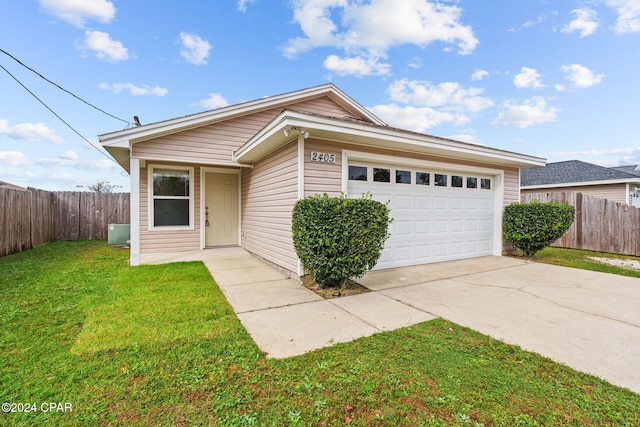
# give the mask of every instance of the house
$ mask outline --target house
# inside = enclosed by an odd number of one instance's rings
[[[640,173],[635,166],[626,166],[609,168],[577,160],[549,163],[543,167],[526,168],[521,171],[521,194],[548,192],[580,192],[591,196],[640,207]]]
[[[220,108],[210,111],[100,135],[101,144],[131,175],[131,266],[143,263],[149,254],[199,250],[212,247],[238,246],[297,275],[302,272],[291,238],[291,213],[296,200],[318,193],[337,196],[344,192],[353,198],[369,191],[377,201],[389,201],[394,221],[377,269],[472,257],[502,254],[502,205],[519,200],[519,168],[544,165],[545,159],[393,128],[330,83],[319,86]]]
[[[14,190],[27,191],[27,188],[26,188],[0,180],[0,188],[4,188]]]

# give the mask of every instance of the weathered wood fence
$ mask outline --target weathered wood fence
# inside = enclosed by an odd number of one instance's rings
[[[27,191],[0,188],[0,257],[30,249],[43,243],[59,240],[89,240],[94,239],[107,240],[108,224],[125,224],[130,222],[130,193],[62,192],[51,192],[31,188]]]
[[[568,231],[551,246],[556,246],[620,254],[640,256],[640,208],[590,196],[581,193],[563,192],[555,192],[553,193],[534,193],[522,195],[520,199],[524,202],[529,202],[533,200],[566,202],[575,207],[575,221]]]

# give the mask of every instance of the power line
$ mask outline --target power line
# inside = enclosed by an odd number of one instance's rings
[[[17,78],[7,70],[4,66],[0,64],[0,67],[21,86],[28,92],[46,108],[68,127],[81,138],[103,155],[105,157],[114,163],[118,164],[115,160],[105,153],[88,139],[81,134],[67,122],[51,108],[34,93],[29,89]]]
[[[18,63],[44,80],[51,84],[80,101],[104,114],[109,116],[117,120],[127,123],[127,125],[133,125],[133,123],[115,116],[92,104],[80,97],[47,78],[32,68],[28,66],[12,55],[6,51],[0,48],[0,51],[11,58]]]

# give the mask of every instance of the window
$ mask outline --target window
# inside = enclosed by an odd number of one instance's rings
[[[409,184],[411,183],[411,172],[409,171],[400,170],[396,170],[396,183]]]
[[[477,188],[477,178],[473,177],[467,177],[467,188]]]
[[[373,168],[373,178],[375,182],[390,182],[390,169],[380,168]]]
[[[416,172],[416,184],[421,185],[430,185],[430,175],[429,173],[421,172]]]
[[[192,191],[191,184],[193,171],[190,169],[185,169],[161,167],[154,168],[152,167],[150,171],[152,186],[151,196],[152,200],[151,211],[152,227],[188,227],[192,226]]]
[[[349,180],[363,181],[367,181],[367,167],[363,166],[349,166]]]
[[[447,186],[447,175],[443,174],[435,174],[434,179],[436,187],[437,186]]]
[[[463,187],[463,177],[461,176],[453,175],[452,178],[451,183],[452,187],[461,188]]]
[[[491,188],[491,179],[487,178],[481,178],[481,189],[485,189],[490,190]]]

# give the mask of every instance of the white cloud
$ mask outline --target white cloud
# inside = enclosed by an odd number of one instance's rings
[[[102,23],[108,23],[112,21],[116,13],[116,9],[111,1],[105,0],[39,0],[39,3],[44,12],[64,20],[78,27],[82,27],[87,20],[95,20]]]
[[[207,63],[207,59],[212,48],[208,41],[204,40],[199,35],[181,32],[180,37],[182,45],[181,54],[186,61],[195,65],[203,65]]]
[[[335,54],[324,63],[346,74],[352,69],[357,76],[368,70],[374,74],[386,73],[388,64],[376,64],[381,59],[386,58],[387,52],[392,47],[407,44],[412,44],[424,47],[435,42],[457,45],[459,54],[468,54],[474,51],[479,42],[474,35],[471,27],[460,23],[462,8],[424,0],[404,0],[400,3],[396,0],[372,0],[368,2],[357,0],[293,0],[294,20],[299,24],[304,35],[289,40],[283,50],[285,56],[292,58],[302,53],[318,47],[332,47],[345,51],[345,58],[340,60]],[[342,19],[335,19],[338,14]]]
[[[478,112],[492,106],[493,102],[490,98],[481,96],[485,89],[472,87],[467,89],[463,88],[459,83],[453,82],[444,82],[434,86],[431,82],[402,79],[392,83],[388,90],[390,94],[391,100],[399,102],[427,107],[439,107],[446,110],[462,113],[463,112]]]
[[[585,37],[593,34],[599,25],[596,11],[588,8],[573,9],[571,12],[576,18],[573,20],[562,29],[563,32],[570,33],[576,31],[580,32],[580,37]]]
[[[23,123],[12,126],[10,126],[8,121],[0,118],[0,135],[6,135],[11,138],[28,141],[42,141],[57,144],[62,144],[64,143],[63,139],[59,137],[54,129],[50,128],[44,123]]]
[[[354,75],[359,77],[371,75],[388,75],[391,65],[389,64],[379,62],[379,58],[375,57],[360,57],[340,58],[335,55],[329,55],[324,62],[325,68],[339,75]]]
[[[81,43],[77,43],[76,47],[83,50],[91,50],[97,58],[111,62],[121,61],[129,59],[128,49],[124,47],[122,43],[111,39],[109,34],[101,31],[93,30],[87,30],[85,33],[85,40]]]
[[[458,141],[474,144],[479,145],[485,145],[478,140],[476,135],[472,134],[453,134],[455,135],[451,135],[447,136],[447,138],[452,139]]]
[[[514,76],[513,82],[516,87],[521,88],[540,88],[545,87],[541,80],[541,75],[534,69],[527,67],[522,67],[520,73]]]
[[[618,17],[615,27],[615,30],[620,33],[640,32],[640,0],[605,0],[605,3],[616,10]]]
[[[481,69],[475,69],[471,77],[472,81],[479,81],[489,76],[489,72],[485,70]]]
[[[106,83],[100,83],[99,87],[104,90],[108,90],[114,93],[119,93],[126,89],[133,96],[156,96],[160,97],[164,96],[168,93],[168,89],[157,86],[155,87],[148,86],[146,85],[141,87],[128,82],[126,83],[114,83],[110,85]]]
[[[424,132],[429,128],[445,123],[453,123],[457,125],[467,124],[469,121],[465,116],[436,110],[428,107],[399,106],[396,104],[390,104],[386,105],[379,105],[369,108],[373,113],[392,126],[403,129],[410,130],[417,132]]]
[[[52,166],[61,167],[66,167],[83,170],[88,170],[90,171],[98,169],[103,170],[107,170],[116,168],[120,168],[120,166],[113,162],[107,159],[95,160],[84,160],[77,158],[76,159],[64,158],[62,154],[56,158],[41,158],[36,161],[39,165],[48,167]]]
[[[254,2],[254,0],[238,0],[238,11],[245,13],[247,9],[247,5]]]
[[[597,74],[588,68],[578,64],[573,64],[569,65],[563,65],[561,69],[565,74],[566,79],[570,81],[575,87],[584,88],[592,86],[599,83],[603,80],[604,76],[603,74]]]
[[[491,123],[495,127],[509,127],[514,126],[520,128],[525,128],[537,124],[555,121],[557,117],[558,109],[547,105],[546,100],[542,97],[534,97],[519,104],[509,101],[505,103],[507,110],[500,113],[498,117]]]
[[[419,57],[413,57],[409,63],[408,64],[411,68],[418,69],[422,68],[422,59]]]
[[[71,150],[67,150],[59,155],[58,157],[62,159],[73,160],[77,160],[80,158],[79,157],[75,151]]]
[[[26,156],[22,152],[16,151],[0,151],[0,164],[9,167],[17,167],[26,166],[28,163]]]
[[[205,108],[212,109],[223,107],[228,105],[228,101],[221,95],[217,93],[210,93],[208,98],[199,102],[200,105]]]

